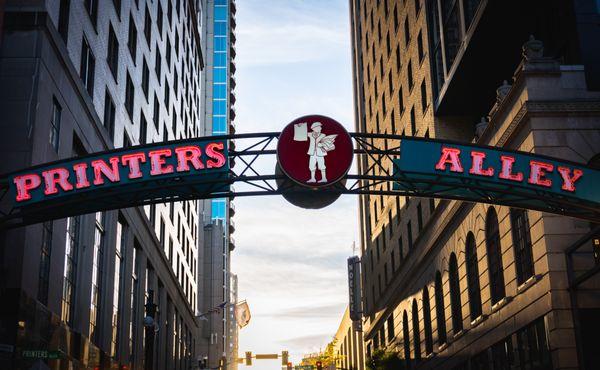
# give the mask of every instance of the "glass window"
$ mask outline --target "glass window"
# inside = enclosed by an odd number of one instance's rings
[[[116,231],[116,240],[114,266],[113,295],[112,329],[111,344],[111,356],[116,356],[117,352],[119,338],[118,336],[118,332],[120,317],[119,311],[120,309],[120,293],[123,286],[125,274],[124,275],[125,264],[124,260],[127,234],[126,225],[121,219],[118,220]]]
[[[488,259],[488,266],[490,277],[491,300],[493,305],[505,297],[505,290],[503,272],[502,258],[500,242],[499,226],[496,212],[493,207],[490,207],[487,214],[485,230]]]
[[[227,31],[228,27],[227,26],[227,22],[215,22],[214,25],[214,34],[220,36],[218,35],[223,36],[227,35]]]
[[[53,148],[58,153],[59,146],[59,142],[60,126],[61,120],[62,108],[55,98],[53,98],[53,103],[52,114],[50,124],[50,130],[49,141]]]
[[[420,332],[418,312],[418,307],[416,299],[413,299],[412,306],[412,314],[413,336],[413,344],[414,356],[416,360],[421,359],[421,345]]]
[[[213,78],[215,83],[223,83],[227,82],[227,70],[224,68],[215,68],[213,69],[214,73],[214,77]]]
[[[227,41],[226,37],[215,37],[214,40],[214,50],[215,52],[219,52],[226,51],[227,49]]]
[[[215,6],[214,11],[214,17],[215,21],[225,21],[228,19],[228,15],[227,8],[226,6]]]
[[[425,344],[426,353],[427,355],[433,352],[432,326],[431,319],[431,310],[429,298],[428,288],[424,286],[422,294],[424,326]]]
[[[212,130],[213,128],[213,133],[216,132],[226,132],[226,117],[213,117],[213,125]]]
[[[480,283],[479,279],[478,262],[475,239],[473,233],[469,232],[466,243],[466,253],[468,290],[469,297],[470,317],[472,321],[482,315],[482,310],[480,290]]]
[[[95,65],[95,58],[92,53],[91,49],[88,43],[84,36],[82,43],[81,61],[80,68],[80,76],[84,85],[90,96],[93,100],[94,83]]]
[[[458,267],[456,255],[453,252],[450,257],[449,270],[450,296],[452,317],[453,331],[454,335],[460,332],[463,328],[462,317],[462,313],[459,280]]]
[[[445,308],[442,281],[441,277],[441,273],[439,271],[436,273],[435,288],[436,314],[437,327],[438,337],[438,344],[441,345],[447,343],[446,327]]]
[[[227,54],[224,52],[217,52],[219,53],[214,53],[214,66],[217,67],[226,67],[227,65]]]
[[[58,30],[66,45],[68,38],[69,19],[70,15],[70,0],[63,0],[65,1],[60,1],[59,16]]]
[[[114,80],[118,82],[119,53],[119,47],[118,40],[112,25],[110,25],[109,28],[108,46],[107,57],[107,62],[110,70],[113,76]]]
[[[408,316],[406,310],[403,313],[403,340],[404,358],[406,362],[407,368],[410,368],[410,340],[409,335]]]
[[[389,341],[393,340],[394,337],[395,339],[395,333],[394,320],[393,313],[388,317],[387,322],[387,331],[388,339]]]
[[[212,218],[213,220],[218,219],[225,219],[226,213],[225,207],[226,203],[225,199],[216,199],[212,201]]]
[[[75,217],[71,217],[67,219],[66,238],[65,256],[63,280],[63,289],[61,319],[70,326],[73,322],[74,312],[73,308],[74,302],[74,297],[76,288],[77,262],[78,258],[80,223],[80,216]]]
[[[87,12],[94,27],[96,27],[97,23],[98,15],[98,1],[96,0],[86,0],[85,3],[85,8]]]
[[[510,336],[493,345],[491,349],[493,368],[496,369],[509,369],[514,368],[515,365],[513,353],[513,349],[511,337]]]
[[[52,221],[42,223],[42,240],[40,261],[38,291],[38,300],[46,306],[48,303],[48,296],[49,278],[50,262],[52,247],[53,225]]]
[[[525,210],[519,209],[511,209],[510,213],[512,233],[513,245],[515,256],[515,260],[517,276],[517,281],[519,285],[524,283],[528,279],[533,276],[534,272],[530,228],[527,213]]]
[[[95,226],[93,250],[92,281],[90,305],[90,318],[89,337],[95,344],[100,342],[99,332],[97,329],[101,310],[102,294],[104,244],[104,236],[105,232],[104,225],[104,213],[97,211],[95,219]]]
[[[213,98],[220,99],[226,99],[227,97],[227,88],[226,84],[214,84],[213,87]]]
[[[216,115],[224,115],[226,114],[227,104],[226,100],[214,100],[213,103],[213,114]]]
[[[517,345],[520,363],[522,369],[545,369],[552,368],[552,363],[549,350],[548,342],[546,338],[546,329],[544,319],[540,318],[528,326],[517,332]]]

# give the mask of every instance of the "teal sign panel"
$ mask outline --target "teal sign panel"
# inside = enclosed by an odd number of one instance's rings
[[[207,197],[229,191],[229,164],[227,140],[215,138],[202,138],[160,143],[114,150],[45,164],[8,175],[9,197],[14,210],[28,209],[28,214],[32,214],[31,210],[36,210],[34,218],[44,219],[59,218],[64,216],[168,201]]]
[[[493,203],[565,214],[589,210],[590,214],[597,214],[600,210],[600,171],[577,163],[558,160],[550,157],[492,147],[453,143],[428,139],[406,138],[401,140],[400,158],[393,160],[393,189],[421,196],[467,200],[475,202]]]

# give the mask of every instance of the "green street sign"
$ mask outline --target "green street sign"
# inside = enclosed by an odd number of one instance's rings
[[[64,355],[62,351],[56,350],[51,351],[45,350],[23,350],[21,354],[22,358],[27,359],[57,359],[64,358]]]

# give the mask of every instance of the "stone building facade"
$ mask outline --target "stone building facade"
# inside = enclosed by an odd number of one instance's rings
[[[46,162],[122,147],[200,136],[200,72],[203,66],[199,22],[200,9],[197,1],[162,0],[8,1],[0,2],[3,17],[0,53],[0,86],[2,117],[0,121],[0,150],[4,159],[0,165],[0,172],[4,173]],[[0,369],[27,368],[40,361],[52,368],[143,368],[151,361],[154,369],[188,369],[195,363],[198,246],[202,237],[198,201],[187,201],[88,214],[0,232],[0,292],[3,303],[0,314]],[[153,351],[146,353],[148,332],[144,330],[145,304],[151,294],[158,309],[155,317]]]
[[[504,369],[508,368],[555,369],[597,368],[599,360],[588,344],[598,323],[597,281],[593,277],[575,291],[572,278],[595,265],[592,248],[594,226],[588,222],[545,213],[477,203],[389,196],[362,196],[360,200],[365,344],[368,358],[378,347],[393,350],[412,368],[459,369]],[[353,49],[356,131],[449,139],[547,155],[597,167],[600,149],[598,62],[589,39],[595,34],[587,26],[599,23],[598,10],[594,2],[539,2],[449,1],[350,1]],[[359,171],[366,172],[372,164],[366,157],[359,165]],[[582,246],[575,256],[568,251],[578,244]],[[543,41],[527,39],[532,34]]]
[[[334,352],[336,356],[336,369],[353,370],[365,370],[365,361],[364,342],[362,333],[356,325],[350,318],[348,306],[345,311],[337,331],[334,337]]]

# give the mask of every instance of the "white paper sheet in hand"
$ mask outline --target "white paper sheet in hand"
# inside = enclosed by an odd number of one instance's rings
[[[294,141],[308,141],[307,123],[297,123],[299,124],[294,124]]]

